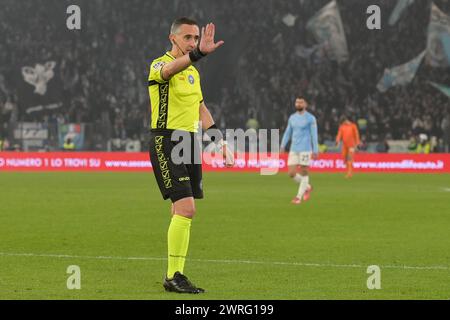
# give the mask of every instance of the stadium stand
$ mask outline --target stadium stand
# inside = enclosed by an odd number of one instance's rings
[[[366,8],[373,1],[349,0],[338,2],[349,51],[349,59],[341,64],[328,58],[306,26],[308,21],[329,0],[251,1],[234,0],[215,2],[205,0],[189,1],[100,0],[78,1],[82,14],[82,30],[71,31],[66,28],[66,11],[69,1],[47,0],[26,1],[4,0],[0,18],[0,138],[7,141],[10,149],[24,149],[13,135],[19,121],[45,123],[49,130],[48,144],[54,149],[58,139],[55,126],[63,124],[85,123],[85,150],[133,150],[146,148],[146,129],[149,119],[149,102],[147,90],[148,62],[170,48],[166,38],[171,22],[166,17],[191,16],[203,24],[213,20],[217,27],[217,38],[225,40],[225,44],[217,54],[199,63],[206,102],[221,128],[246,128],[249,119],[257,120],[260,128],[283,128],[293,109],[293,99],[300,92],[309,96],[311,111],[317,116],[321,141],[331,150],[340,114],[347,113],[359,124],[363,139],[373,150],[381,141],[420,140],[419,134],[425,134],[432,145],[431,152],[448,152],[450,143],[449,98],[431,86],[429,81],[450,86],[450,68],[434,68],[423,62],[413,81],[405,86],[394,87],[383,93],[376,89],[384,69],[402,64],[416,57],[426,46],[431,0],[416,1],[393,27],[387,23],[395,4],[392,0],[377,1],[382,13],[382,30],[367,30],[366,25]],[[36,67],[50,61],[55,61],[53,80],[48,82],[45,100],[37,102],[25,91],[31,89],[22,79],[24,67]],[[443,0],[434,0],[443,12],[450,13],[450,2]],[[396,142],[394,150],[408,150]]]

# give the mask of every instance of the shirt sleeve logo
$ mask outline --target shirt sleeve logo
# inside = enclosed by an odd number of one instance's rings
[[[154,70],[155,69],[156,70],[160,70],[165,64],[165,62],[164,61],[160,61],[156,63],[153,65]]]
[[[189,75],[188,78],[188,80],[191,85],[194,84],[194,77],[191,75]]]

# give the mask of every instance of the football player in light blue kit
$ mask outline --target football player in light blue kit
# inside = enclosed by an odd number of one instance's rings
[[[318,131],[316,118],[310,113],[306,111],[308,104],[304,97],[300,96],[296,98],[295,104],[296,112],[289,117],[288,124],[282,139],[280,152],[285,152],[287,144],[291,139],[291,145],[288,160],[288,174],[299,186],[298,192],[292,201],[293,204],[300,204],[302,200],[307,201],[309,198],[313,187],[309,183],[309,176],[308,171],[311,159],[317,159],[318,155]],[[300,174],[297,172],[300,166]]]

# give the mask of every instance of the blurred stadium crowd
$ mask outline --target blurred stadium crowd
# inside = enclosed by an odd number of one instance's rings
[[[66,7],[74,2],[51,0],[22,1],[3,0],[0,15],[0,136],[7,137],[13,124],[19,121],[35,121],[51,123],[87,123],[93,126],[92,134],[98,140],[109,140],[108,150],[126,149],[126,141],[140,142],[138,148],[145,149],[146,130],[149,120],[149,101],[147,89],[148,63],[169,49],[168,34],[172,20],[180,16],[191,16],[203,24],[213,21],[217,28],[216,38],[225,40],[225,44],[218,52],[199,63],[205,100],[221,128],[284,128],[290,114],[294,112],[293,104],[296,94],[304,94],[309,98],[311,112],[317,117],[321,144],[332,143],[337,132],[340,114],[346,113],[358,123],[364,144],[376,142],[383,146],[386,140],[411,140],[412,147],[422,137],[431,142],[431,151],[438,152],[448,151],[450,135],[450,111],[449,98],[431,86],[428,81],[450,85],[450,68],[432,68],[423,62],[413,82],[405,86],[392,88],[383,94],[375,88],[385,68],[402,64],[418,55],[426,46],[431,0],[416,1],[395,26],[389,26],[387,21],[396,1],[337,0],[349,48],[349,60],[343,63],[330,60],[319,48],[305,55],[304,48],[314,48],[316,41],[306,27],[307,21],[329,0],[249,1],[232,0],[226,1],[101,0],[77,1],[82,13],[82,28],[78,32],[66,29]],[[40,112],[27,113],[22,105],[16,79],[20,77],[20,67],[53,60],[57,63],[54,81],[60,85],[60,107]],[[382,8],[382,30],[368,30],[366,26],[366,8],[374,2]],[[450,13],[450,1],[434,0],[445,13]],[[91,149],[103,149],[106,145],[91,143]]]

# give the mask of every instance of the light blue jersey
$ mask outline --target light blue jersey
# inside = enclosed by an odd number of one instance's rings
[[[296,112],[289,117],[288,124],[287,128],[283,136],[281,144],[281,148],[286,148],[288,142],[292,139],[290,151],[293,152],[309,152],[318,153],[318,131],[316,118],[309,112],[305,111],[302,115]]]

